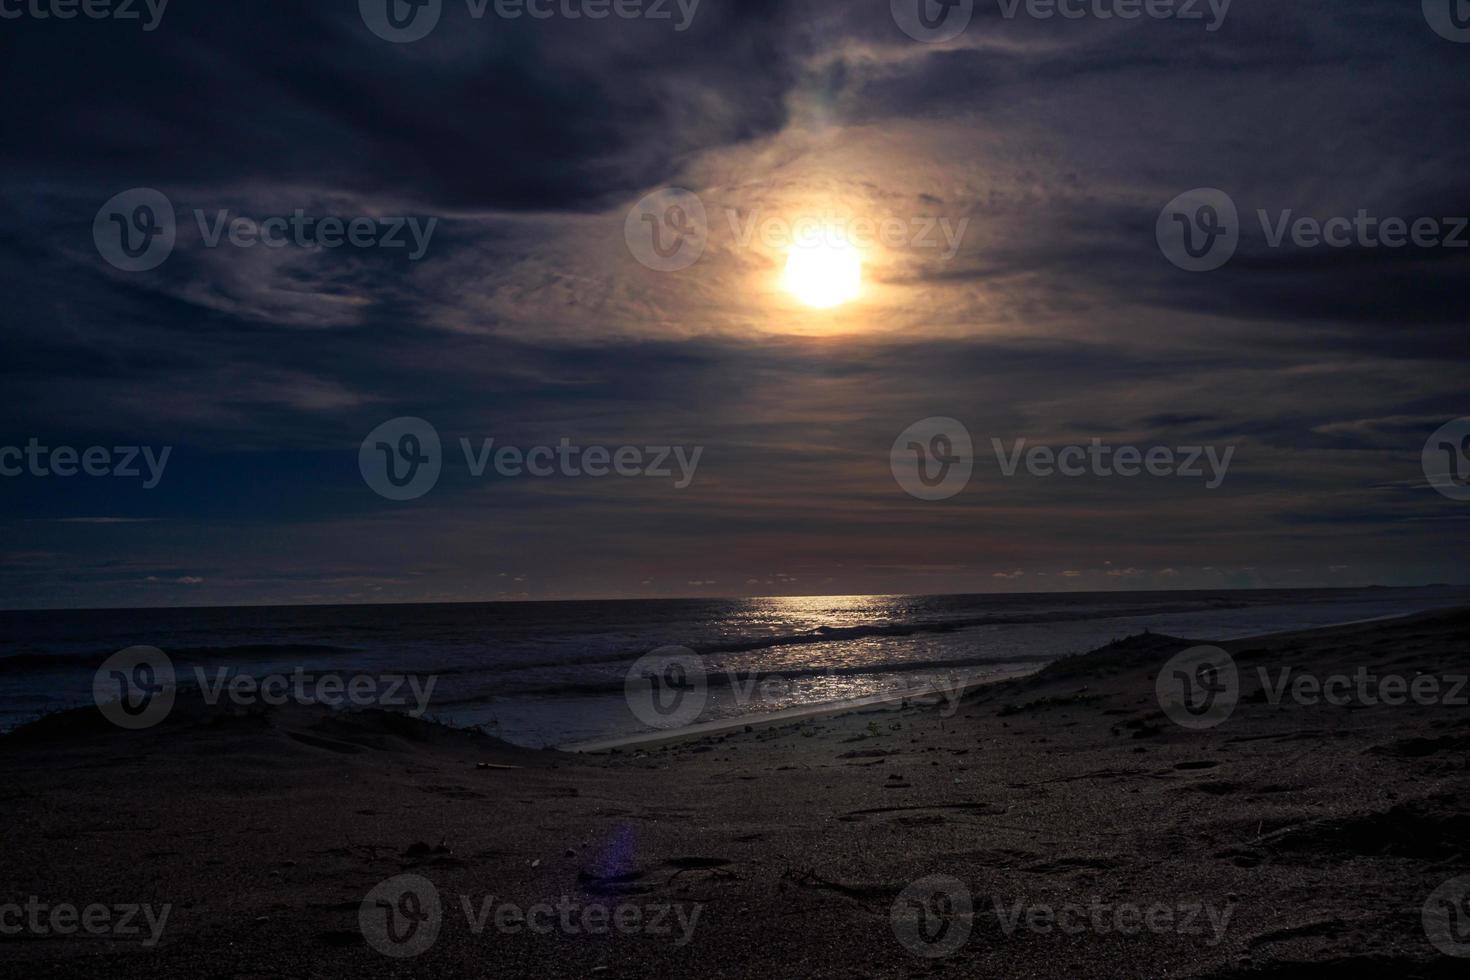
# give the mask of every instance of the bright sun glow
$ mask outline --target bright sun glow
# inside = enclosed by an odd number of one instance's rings
[[[823,234],[814,240],[795,243],[789,253],[784,276],[784,285],[800,302],[815,308],[830,308],[855,298],[861,293],[862,265],[860,253],[852,244],[836,234]]]

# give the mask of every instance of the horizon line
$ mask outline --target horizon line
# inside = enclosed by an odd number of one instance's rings
[[[382,606],[516,605],[585,602],[680,602],[701,601],[724,602],[778,599],[865,598],[929,598],[991,596],[1112,595],[1170,593],[1335,592],[1470,587],[1470,582],[1432,582],[1413,585],[1301,586],[1253,587],[1052,590],[1037,592],[976,592],[872,593],[868,592],[730,596],[691,595],[676,596],[423,600],[296,602],[251,602],[196,605],[82,606],[21,607],[0,609],[0,615],[14,613],[102,612],[127,611],[255,609],[287,609]]]

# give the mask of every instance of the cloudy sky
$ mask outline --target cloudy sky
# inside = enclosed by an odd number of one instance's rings
[[[710,0],[594,19],[598,0],[561,0],[514,19],[469,0],[444,0],[429,34],[410,42],[385,39],[384,0],[177,0],[138,19],[39,16],[51,0],[0,0],[0,287],[4,296],[0,447],[104,447],[114,470],[132,446],[169,454],[155,482],[140,451],[138,475],[60,476],[67,456],[0,454],[0,607],[1400,584],[1464,580],[1470,504],[1429,487],[1420,457],[1432,432],[1469,412],[1466,340],[1470,197],[1470,49],[1419,0],[1242,0],[1126,20],[1113,0],[1090,0],[1067,19],[992,0],[924,11],[970,19],[954,37],[928,37],[907,0]],[[650,467],[660,446],[700,454],[691,480],[662,475],[474,474],[461,446],[633,447]],[[1023,445],[1231,450],[1224,476],[1012,473],[995,456]],[[940,501],[907,492],[890,452],[901,432],[934,417],[958,421],[975,448],[969,483]],[[783,287],[789,240],[816,226],[856,241],[864,283],[855,300],[817,310]],[[442,443],[436,482],[413,500],[391,500],[371,486],[369,432],[407,417],[425,420]],[[1179,268],[1166,205],[1194,188],[1217,188],[1235,208],[1229,261],[1210,272]],[[1276,234],[1284,221],[1360,216],[1432,221],[1443,241],[1388,245],[1339,225],[1341,245]],[[138,188],[161,194],[174,240],[156,266],[133,270],[117,236],[152,230]],[[683,222],[692,263],[673,270],[648,247],[661,222]],[[323,219],[359,220],[362,241],[333,244]],[[295,239],[284,228],[298,211],[313,222]]]

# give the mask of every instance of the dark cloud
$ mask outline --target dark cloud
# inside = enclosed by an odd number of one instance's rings
[[[7,21],[6,87],[31,93],[0,105],[0,162],[36,182],[69,181],[92,187],[228,188],[271,184],[347,190],[439,208],[559,210],[594,206],[674,176],[683,156],[707,144],[756,137],[780,127],[789,71],[777,56],[785,30],[779,3],[706,3],[684,33],[666,21],[632,20],[590,22],[472,19],[466,3],[449,1],[435,33],[411,45],[393,45],[368,32],[353,3],[313,4],[261,0],[252,3],[172,4],[158,30],[146,33],[108,21]]]

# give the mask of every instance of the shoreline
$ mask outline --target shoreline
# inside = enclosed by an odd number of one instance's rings
[[[890,708],[911,701],[937,696],[944,700],[953,695],[963,698],[976,690],[1017,680],[1040,673],[1052,665],[1087,653],[1065,655],[1037,666],[949,686],[936,684],[911,692],[873,695],[851,700],[824,702],[703,722],[678,728],[562,743],[553,747],[557,750],[570,753],[593,754],[631,748],[658,746],[685,740],[737,731],[837,717],[870,708]],[[1245,634],[1226,640],[1198,640],[1197,645],[1219,645],[1254,640],[1280,640],[1307,633],[1316,633],[1355,626],[1436,616],[1462,607],[1452,607],[1355,619],[1292,630]]]
[[[115,644],[76,642],[57,633],[55,665],[45,652],[27,651],[47,629],[27,640],[24,632],[4,646],[17,651],[0,658],[0,672],[13,693],[0,718],[0,733],[65,708],[90,707],[95,670],[123,646],[146,641],[185,666],[220,668],[260,677],[291,663],[322,674],[350,671],[421,673],[405,664],[434,664],[445,674],[431,709],[451,724],[501,724],[496,733],[525,745],[578,746],[649,735],[621,704],[623,663],[601,663],[580,687],[578,669],[559,666],[560,651],[498,651],[497,632],[484,633],[477,651],[442,645],[437,619],[381,624],[389,632],[360,640],[322,635],[330,625],[311,619],[272,624],[267,636],[241,638],[228,631],[242,625],[229,619],[154,623],[152,640],[135,631],[118,633]],[[1189,602],[1182,621],[1167,609],[1135,616],[1136,594],[1104,594],[1120,600],[1073,610],[1071,604],[1005,611],[939,604],[937,616],[911,617],[896,609],[887,620],[874,611],[858,616],[857,632],[908,635],[906,631],[948,633],[935,639],[875,641],[896,646],[859,655],[859,663],[844,667],[845,647],[809,655],[796,648],[768,652],[738,629],[739,645],[705,649],[714,658],[734,648],[745,672],[781,675],[781,662],[828,664],[870,676],[847,683],[791,689],[780,701],[823,713],[834,710],[845,688],[903,692],[926,672],[942,686],[952,677],[980,674],[1004,663],[1044,663],[1146,628],[1187,636],[1246,636],[1414,613],[1470,600],[1470,595],[1447,587],[1436,592],[1405,588],[1405,598],[1375,598],[1393,589],[1347,589],[1355,598],[1329,601],[1330,588],[1308,599],[1293,591],[1269,591],[1277,600],[1265,605],[1237,604],[1253,591],[1211,592],[1216,602]],[[840,611],[827,610],[800,622],[784,613],[773,633],[783,645],[793,641],[841,644],[849,630],[830,627],[808,630],[811,623],[842,623]],[[770,706],[711,692],[711,711],[760,711]],[[593,645],[591,659],[633,657],[632,646],[610,652]],[[933,642],[932,655],[913,653]],[[141,629],[136,616],[128,630]],[[970,631],[972,620],[986,627]]]
[[[756,729],[774,725],[836,717],[865,709],[903,707],[908,703],[923,703],[923,699],[938,696],[942,701],[964,696],[973,690],[1030,676],[1044,669],[1048,665],[1042,664],[1008,673],[1004,676],[992,676],[951,685],[927,685],[904,693],[871,695],[855,699],[825,702],[704,722],[673,729],[556,745],[558,751],[577,753],[597,753],[631,747],[657,745],[737,730]]]

